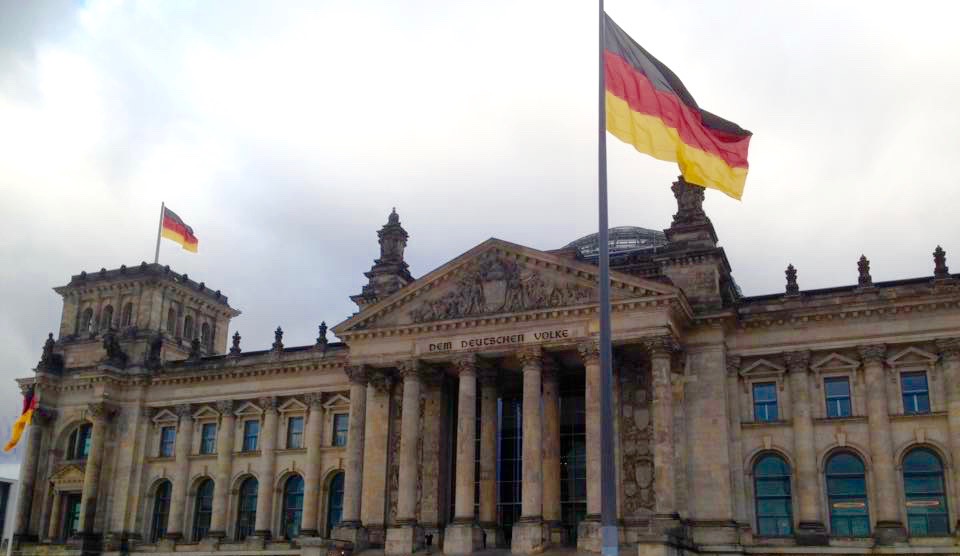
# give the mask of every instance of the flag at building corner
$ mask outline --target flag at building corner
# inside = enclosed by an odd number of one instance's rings
[[[33,415],[37,407],[38,403],[37,397],[33,388],[24,394],[23,407],[22,412],[18,419],[13,423],[10,440],[4,447],[5,452],[11,451],[18,443],[26,426],[31,424]]]
[[[192,228],[184,223],[184,221],[174,212],[165,206],[162,221],[162,237],[169,239],[181,245],[182,249],[195,253],[198,251],[198,240],[194,234]]]
[[[660,160],[677,162],[684,179],[689,183],[718,190],[737,200],[741,198],[748,169],[747,156],[751,132],[700,108],[677,76],[627,35],[608,15],[604,14],[604,60],[606,127],[617,138]]]

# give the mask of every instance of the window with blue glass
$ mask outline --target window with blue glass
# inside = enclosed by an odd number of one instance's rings
[[[67,494],[65,502],[64,519],[63,532],[64,538],[68,539],[75,536],[80,532],[79,528],[81,501],[81,493],[71,493]]]
[[[760,457],[754,467],[755,504],[756,510],[758,535],[768,537],[784,537],[793,535],[792,500],[790,473],[790,467],[783,458],[775,454],[768,454]]]
[[[852,415],[852,412],[849,377],[833,377],[824,379],[824,387],[826,399],[827,413],[828,417],[833,418],[848,417]]]
[[[92,432],[92,427],[90,423],[85,423],[73,431],[68,439],[67,454],[68,459],[73,460],[81,460],[86,459],[89,454]]]
[[[302,477],[298,475],[293,475],[286,482],[284,487],[282,525],[281,529],[285,538],[289,540],[297,537],[300,533],[303,509],[304,487],[304,482]]]
[[[778,421],[777,394],[776,383],[770,383],[758,383],[753,385],[754,419],[758,422]]]
[[[214,489],[214,482],[210,479],[204,479],[198,486],[196,493],[193,522],[192,538],[196,542],[202,540],[209,532],[212,520],[213,501]]]
[[[174,457],[174,451],[176,432],[176,428],[172,426],[166,426],[161,428],[160,437],[160,443],[158,453],[159,457]]]
[[[831,456],[826,465],[826,478],[831,530],[832,536],[853,537],[866,537],[870,535],[870,526],[866,492],[865,469],[862,460],[854,454],[847,452],[841,452]]]
[[[334,427],[333,446],[346,446],[347,442],[348,428],[348,414],[334,414]]]
[[[905,414],[922,414],[930,412],[929,390],[928,387],[927,377],[925,372],[909,372],[901,374],[901,386],[904,410]]]
[[[213,454],[216,450],[216,443],[217,427],[216,423],[203,423],[201,430],[201,439],[200,454]]]
[[[238,497],[237,512],[237,519],[235,531],[235,540],[241,541],[252,535],[255,529],[256,511],[258,492],[258,482],[256,478],[251,477],[244,480],[239,489]]]
[[[161,539],[166,533],[172,493],[172,485],[170,481],[162,481],[155,489],[153,512],[151,522],[151,529],[150,540],[155,543]]]
[[[344,474],[341,472],[335,475],[331,480],[328,494],[327,517],[327,536],[330,537],[332,531],[340,522],[342,515],[344,478]]]
[[[303,448],[304,418],[302,417],[289,417],[287,424],[287,449],[296,449]]]
[[[259,421],[253,420],[244,421],[242,451],[246,452],[255,451],[257,450],[260,426]]]
[[[949,519],[944,477],[944,469],[941,459],[929,449],[919,448],[911,451],[903,460],[903,477],[908,526],[911,536],[944,536],[949,534]]]

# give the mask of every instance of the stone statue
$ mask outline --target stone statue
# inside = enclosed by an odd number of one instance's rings
[[[128,360],[128,355],[123,351],[115,334],[111,329],[103,337],[102,346],[106,353],[106,357],[104,363],[121,369],[126,367]]]

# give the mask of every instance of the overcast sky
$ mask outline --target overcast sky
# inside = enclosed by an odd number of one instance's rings
[[[159,261],[225,292],[243,315],[233,322],[247,350],[268,348],[276,325],[283,325],[287,346],[312,342],[321,319],[332,326],[354,312],[348,296],[359,291],[377,250],[376,232],[395,205],[410,236],[406,259],[418,277],[491,236],[542,249],[557,248],[596,229],[596,3],[580,0],[241,2],[0,1],[0,380],[30,375],[47,332],[57,330],[62,302],[50,288],[66,283],[72,274],[152,260],[161,200],[193,227],[200,243],[196,256],[164,241]],[[679,75],[701,106],[752,131],[749,175],[742,203],[708,190],[706,206],[745,295],[782,292],[786,264],[796,264],[802,289],[854,283],[859,254],[869,256],[875,281],[932,275],[932,249],[940,243],[960,270],[958,226],[960,49],[955,2],[709,2],[608,0],[607,10],[628,33]],[[677,166],[651,159],[610,138],[610,224],[666,228],[676,207],[669,188]],[[19,397],[10,381],[0,401]]]

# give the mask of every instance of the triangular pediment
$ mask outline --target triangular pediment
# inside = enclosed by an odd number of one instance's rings
[[[489,316],[550,310],[596,304],[598,300],[598,266],[495,239],[490,239],[408,285],[387,298],[367,307],[351,318],[337,325],[333,330],[339,335],[357,330],[411,326],[464,319],[481,319]],[[625,274],[611,271],[611,301],[616,302],[625,300],[679,295],[679,290],[671,286]]]
[[[936,355],[915,347],[909,347],[894,355],[887,360],[888,365],[893,366],[920,365],[926,365],[933,364],[938,358]]]
[[[307,410],[307,405],[303,403],[299,400],[295,398],[289,399],[278,407],[278,411],[287,413],[292,412],[299,412]]]
[[[337,407],[349,406],[350,400],[344,396],[339,394],[335,394],[328,400],[322,405],[326,409]]]
[[[153,416],[152,421],[155,423],[174,422],[178,421],[178,416],[174,413],[168,409],[161,409]]]
[[[820,370],[846,368],[846,369],[859,367],[859,362],[853,359],[844,356],[838,353],[834,352],[821,359],[810,367],[816,370]]]
[[[67,487],[73,485],[82,485],[84,477],[84,471],[78,466],[74,464],[69,464],[56,471],[49,480],[60,488]]]
[[[741,376],[748,377],[782,375],[787,370],[782,366],[765,359],[759,359],[746,367],[740,371]]]
[[[193,413],[193,420],[208,419],[215,419],[219,417],[219,413],[209,406],[202,406],[200,409]]]
[[[248,401],[241,404],[234,412],[236,416],[259,416],[264,412],[261,408],[251,402]]]

